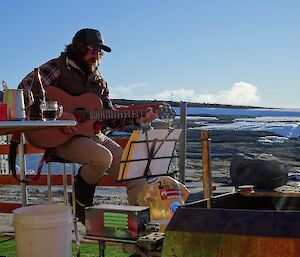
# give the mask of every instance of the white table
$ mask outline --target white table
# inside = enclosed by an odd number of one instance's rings
[[[0,135],[11,134],[11,133],[22,132],[30,130],[53,127],[65,127],[74,126],[76,125],[76,121],[72,120],[53,120],[49,121],[35,120],[20,120],[16,121],[0,121]]]
[[[49,121],[35,120],[17,120],[15,121],[0,121],[0,135],[4,135],[9,134],[31,130],[46,128],[53,127],[57,128],[58,127],[68,127],[77,125],[75,120],[53,120]],[[20,170],[20,174],[21,178],[25,176],[25,168],[24,151],[24,147],[20,146],[19,147],[19,156]],[[23,207],[27,205],[27,196],[26,185],[23,183],[21,183],[22,203]]]

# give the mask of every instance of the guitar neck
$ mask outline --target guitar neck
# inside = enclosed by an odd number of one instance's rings
[[[95,120],[108,120],[113,119],[132,118],[139,118],[144,116],[146,112],[144,111],[146,110],[103,110],[93,109],[95,110],[90,110],[90,119]]]

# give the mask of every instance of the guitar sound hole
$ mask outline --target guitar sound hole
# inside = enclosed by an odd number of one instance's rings
[[[82,108],[78,108],[74,111],[73,115],[75,116],[77,122],[79,123],[83,123],[88,120],[88,113]]]

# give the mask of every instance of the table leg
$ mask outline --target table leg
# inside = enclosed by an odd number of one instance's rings
[[[99,240],[99,257],[105,257],[105,241]]]
[[[25,148],[24,144],[25,138],[23,133],[21,133],[20,142],[19,147],[18,145],[19,155],[20,174],[20,179],[26,178],[25,177],[26,164],[25,157]],[[22,207],[27,206],[28,204],[27,186],[26,183],[21,183],[21,191]]]
[[[75,187],[75,165],[73,162],[71,165],[71,175],[72,193],[72,201],[73,217],[74,229],[76,244],[76,253],[77,253],[76,257],[80,257],[80,239],[78,227],[78,219],[76,216],[76,212]]]

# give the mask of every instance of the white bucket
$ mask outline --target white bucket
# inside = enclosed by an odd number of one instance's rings
[[[36,205],[19,208],[14,210],[13,225],[15,229],[16,247],[16,257],[71,257],[72,251],[72,214],[71,207],[62,205]]]

